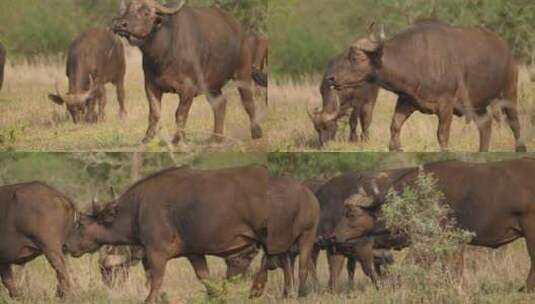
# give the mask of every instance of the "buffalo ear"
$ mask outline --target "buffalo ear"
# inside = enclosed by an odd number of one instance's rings
[[[49,94],[48,97],[50,100],[56,104],[61,106],[62,105],[65,103],[62,97],[58,95],[53,94]]]

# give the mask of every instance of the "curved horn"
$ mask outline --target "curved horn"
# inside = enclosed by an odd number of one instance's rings
[[[56,95],[60,97],[62,99],[64,99],[64,97],[61,93],[59,89],[59,83],[57,79],[55,82],[55,87]]]
[[[119,8],[119,11],[120,15],[124,15],[126,13],[127,9],[126,3],[125,0],[121,0]]]
[[[145,0],[147,4],[148,4],[157,10],[157,12],[161,13],[162,14],[175,14],[180,11],[181,8],[185,5],[186,1],[187,0],[182,0],[181,2],[178,6],[171,8],[165,6],[154,0]]]
[[[372,182],[372,190],[374,195],[377,196],[380,194],[379,189],[377,183],[378,182],[374,179]]]
[[[331,94],[335,95],[334,96],[334,102],[335,108],[333,112],[331,113],[327,113],[323,112],[322,116],[322,120],[326,122],[327,121],[333,120],[337,118],[339,114],[340,110],[340,106],[339,97],[337,93],[333,90],[331,90]]]
[[[113,186],[110,186],[110,194],[112,198],[112,200],[116,200],[117,198],[117,196]]]
[[[380,38],[380,42],[381,41],[385,40],[386,36],[385,33],[384,24],[381,24],[381,25],[380,29],[381,27],[379,38]]]

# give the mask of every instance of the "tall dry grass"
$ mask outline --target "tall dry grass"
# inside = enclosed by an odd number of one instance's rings
[[[106,109],[106,121],[95,125],[82,124],[74,125],[64,108],[54,104],[46,96],[53,92],[56,80],[63,93],[68,89],[68,83],[65,73],[65,58],[50,58],[34,59],[31,63],[22,61],[14,65],[8,63],[6,67],[4,88],[0,93],[0,135],[7,139],[0,148],[28,151],[83,151],[87,150],[130,151],[140,149],[139,142],[143,137],[148,125],[148,103],[145,96],[140,52],[135,48],[127,47],[126,105],[128,116],[124,121],[119,120],[115,89],[111,84],[107,86],[108,103]],[[186,129],[188,139],[187,143],[171,148],[177,151],[217,151],[221,150],[242,151],[265,151],[265,140],[251,140],[248,116],[243,108],[237,91],[233,83],[229,82],[223,91],[228,99],[227,113],[225,123],[225,141],[221,144],[208,143],[213,128],[213,112],[205,97],[197,97],[193,104]],[[167,144],[175,131],[175,113],[179,100],[178,95],[166,94],[162,101],[161,130],[159,134],[160,140],[149,145],[148,150],[166,150],[171,146]],[[266,131],[265,120],[267,113],[264,100],[265,93],[260,90],[255,97],[258,119]]]
[[[271,130],[269,140],[272,151],[318,151],[317,135],[307,114],[307,102],[321,106],[321,96],[319,92],[320,77],[316,76],[300,81],[271,82],[268,91],[270,105],[268,125]],[[370,140],[366,143],[354,143],[348,142],[349,128],[346,118],[340,121],[336,141],[331,142],[324,147],[322,151],[388,151],[388,145],[390,137],[390,124],[394,111],[396,95],[381,89],[376,105],[370,130]],[[415,113],[408,120],[402,128],[401,137],[402,148],[407,152],[429,152],[440,151],[436,135],[438,121],[436,116]],[[520,76],[519,87],[519,110],[522,133],[529,150],[535,149],[535,83],[529,80],[528,72],[523,68]],[[479,134],[475,123],[466,124],[465,119],[456,117],[453,121],[450,137],[450,151],[474,152],[478,151],[479,143]],[[510,129],[503,118],[501,124],[494,123],[491,141],[491,151],[514,151],[514,139]]]
[[[529,269],[529,258],[523,241],[518,241],[502,249],[494,250],[471,247],[467,250],[463,281],[459,283],[443,278],[429,278],[435,281],[443,279],[444,283],[441,288],[429,290],[424,286],[416,289],[398,288],[394,278],[386,278],[383,286],[377,291],[361,271],[357,271],[355,289],[349,291],[346,287],[346,274],[342,274],[342,290],[336,294],[332,294],[327,291],[328,270],[324,254],[320,255],[318,272],[320,280],[320,289],[303,298],[282,299],[282,289],[283,279],[280,271],[270,273],[264,296],[252,302],[257,303],[302,303],[306,304],[327,303],[484,303],[492,304],[513,303],[523,304],[534,303],[535,295],[517,292],[517,289],[524,285]],[[68,302],[85,304],[124,303],[140,303],[147,294],[144,275],[141,266],[136,266],[127,282],[121,288],[112,290],[104,286],[100,279],[97,266],[97,257],[85,256],[79,259],[69,258],[69,267],[76,289],[76,296]],[[23,269],[17,269],[18,284],[23,288],[24,297],[16,301],[10,300],[4,288],[0,286],[0,303],[16,304],[51,303],[63,303],[55,297],[55,274],[42,257],[30,263]],[[203,286],[196,278],[186,259],[181,258],[169,262],[164,282],[162,299],[161,303],[208,303]],[[247,298],[251,279],[246,279],[225,283],[227,294],[223,299],[228,303],[251,303]],[[216,278],[224,278],[225,268],[223,261],[218,258],[209,258],[208,262],[212,276]],[[400,264],[405,257],[405,250],[395,254],[396,262]],[[258,256],[252,266],[253,271],[260,265]]]

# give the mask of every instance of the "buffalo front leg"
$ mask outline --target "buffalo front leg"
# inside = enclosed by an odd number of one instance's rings
[[[289,254],[284,254],[279,257],[281,259],[284,276],[284,289],[283,293],[284,297],[289,297],[293,289],[294,281],[294,273],[293,262]]]
[[[212,140],[216,142],[221,142],[223,139],[222,134],[223,136],[224,125],[226,110],[227,101],[225,97],[221,91],[214,91],[209,98],[209,102],[213,110],[214,116],[214,130]]]
[[[146,259],[147,267],[151,273],[149,274],[150,280],[150,291],[145,301],[146,304],[153,304],[157,302],[158,297],[163,281],[167,260],[166,256],[156,251],[147,250],[147,261]]]
[[[102,86],[100,90],[100,93],[98,105],[98,121],[104,121],[105,119],[105,108],[107,104],[107,99],[106,90],[104,86]]]
[[[389,151],[402,151],[401,147],[400,138],[401,129],[403,125],[406,121],[414,112],[416,110],[407,97],[402,96],[398,97],[398,98],[391,124],[391,136],[389,146]]]
[[[338,289],[338,282],[341,272],[343,268],[345,257],[342,255],[333,253],[331,249],[327,249],[327,257],[329,268],[329,288],[332,293],[336,293]]]
[[[353,289],[354,287],[354,280],[356,265],[357,260],[353,257],[348,257],[347,264],[346,264],[348,279],[348,287],[349,289]]]
[[[360,115],[360,119],[362,132],[361,135],[361,140],[366,143],[369,139],[369,129],[372,121],[373,115],[374,103],[370,102],[361,106]]]
[[[62,298],[70,294],[71,290],[71,284],[68,272],[66,267],[65,258],[62,253],[61,246],[55,246],[59,248],[43,248],[43,253],[45,257],[52,267],[55,270],[58,282],[57,293],[58,297]]]
[[[191,94],[184,93],[180,95],[180,101],[177,109],[175,115],[177,130],[173,139],[173,144],[177,144],[186,139],[185,130],[189,114],[192,104],[194,97],[195,96]]]
[[[481,152],[488,152],[490,147],[490,143],[492,128],[492,120],[490,116],[488,115],[486,111],[483,113],[478,113],[476,121],[475,121],[477,125],[479,132],[480,139],[479,150]]]
[[[254,278],[252,288],[251,286],[250,294],[249,298],[252,299],[253,298],[260,297],[264,290],[266,282],[267,284],[268,268],[268,258],[266,254],[264,253],[261,260],[261,264],[259,269]]]
[[[16,289],[15,281],[11,265],[9,264],[0,264],[0,274],[3,285],[5,286],[8,291],[10,297],[13,298],[17,298],[21,296],[20,292]]]
[[[352,142],[358,142],[357,129],[360,113],[360,111],[359,107],[353,107],[349,120],[350,132],[349,137],[349,141]]]
[[[188,256],[188,260],[189,260],[192,266],[199,281],[205,286],[207,293],[209,297],[218,297],[224,294],[223,288],[219,288],[214,284],[210,280],[210,275],[209,270],[205,256],[201,255],[194,255],[192,256]]]
[[[312,251],[315,243],[316,237],[316,227],[313,229],[304,232],[301,236],[298,241],[299,249],[299,285],[298,296],[300,297],[305,296],[308,292],[307,284],[307,280],[309,272],[309,267],[311,263],[312,255]]]
[[[124,83],[124,79],[121,79],[115,84],[116,88],[117,99],[119,104],[120,109],[119,112],[119,118],[122,120],[126,118],[127,116],[127,111],[125,107],[125,94]]]
[[[247,82],[240,84],[239,91],[241,99],[243,106],[249,117],[251,128],[251,135],[253,139],[258,139],[262,137],[263,133],[256,116],[256,109],[254,101],[251,87],[251,83],[250,78]]]
[[[150,82],[146,81],[145,84],[145,90],[146,94],[149,104],[149,125],[144,138],[143,137],[142,143],[146,144],[152,140],[156,135],[160,118],[161,112],[161,100],[163,92],[158,88]]]

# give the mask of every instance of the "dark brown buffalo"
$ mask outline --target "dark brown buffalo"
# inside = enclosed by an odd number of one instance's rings
[[[526,151],[521,135],[517,109],[517,83],[518,69],[511,51],[506,42],[496,34],[484,28],[466,27],[455,27],[439,21],[426,19],[418,21],[406,30],[385,41],[383,33],[378,37],[372,33],[369,38],[358,39],[349,49],[342,65],[328,77],[329,84],[337,88],[356,87],[366,83],[374,83],[385,89],[397,94],[398,98],[391,126],[391,137],[389,147],[391,151],[400,150],[400,130],[405,121],[417,110],[423,113],[437,115],[439,121],[437,135],[441,150],[448,149],[450,128],[453,115],[466,116],[467,120],[474,120],[479,128],[480,138],[480,151],[489,151],[492,120],[487,111],[488,106],[495,100],[499,100],[508,123],[513,132],[517,151]]]
[[[298,253],[299,257],[299,287],[298,292],[299,296],[304,296],[307,291],[306,284],[308,275],[312,264],[311,256],[315,241],[319,219],[319,204],[313,193],[304,185],[291,177],[284,176],[280,177],[270,177],[268,184],[267,199],[270,212],[268,223],[266,240],[264,242],[264,253],[259,270],[255,277],[250,297],[257,297],[261,295],[267,281],[268,270],[274,270],[282,267],[284,274],[284,295],[288,296],[293,288],[294,276],[294,269],[293,260]]]
[[[110,31],[99,29],[91,29],[79,35],[70,45],[67,61],[66,74],[69,80],[69,91],[65,94],[60,93],[56,84],[56,94],[49,94],[49,99],[60,106],[65,104],[75,124],[82,121],[91,122],[103,120],[105,115],[106,97],[105,84],[112,83],[116,86],[121,118],[125,117],[127,112],[124,106],[124,81],[126,68],[123,44]],[[98,105],[98,115],[96,110]]]
[[[532,184],[535,172],[535,159],[524,158],[515,160],[484,163],[470,163],[459,161],[449,161],[433,163],[423,166],[423,172],[432,174],[438,181],[437,186],[445,195],[445,200],[452,209],[459,227],[475,233],[475,237],[470,241],[472,245],[496,248],[510,243],[519,238],[524,237],[531,260],[531,268],[527,281],[527,291],[535,290],[535,210],[534,206],[535,189]],[[383,229],[376,219],[387,190],[392,188],[400,192],[404,187],[412,184],[420,171],[417,167],[397,176],[387,173],[369,177],[354,185],[354,187],[363,187],[361,203],[349,204],[347,214],[336,229],[336,242],[343,243],[370,234],[374,234]],[[409,244],[398,238],[402,247]]]
[[[4,71],[6,60],[6,50],[2,43],[0,43],[0,90],[2,89],[4,77]]]
[[[322,80],[320,87],[320,92],[322,96],[322,108],[311,111],[307,109],[315,129],[318,134],[319,143],[322,145],[329,141],[334,139],[336,135],[338,120],[346,115],[350,111],[349,123],[350,127],[349,141],[355,142],[358,141],[357,131],[358,122],[360,121],[362,131],[360,139],[364,142],[369,139],[369,131],[378,94],[379,86],[369,83],[365,83],[358,87],[344,87],[336,88],[330,84],[329,77],[340,69],[343,69],[346,62],[347,52],[338,56],[330,62]]]
[[[263,87],[267,87],[268,83],[267,75],[264,71],[266,65],[268,60],[268,51],[269,41],[266,36],[259,33],[253,32],[249,32],[246,37],[246,43],[249,47],[253,54],[252,60],[253,74],[253,78],[257,84]]]
[[[382,269],[386,264],[391,264],[393,259],[391,255],[380,249],[392,249],[389,243],[385,244],[389,240],[385,237],[367,236],[359,238],[346,242],[335,242],[334,238],[336,229],[344,219],[346,215],[346,207],[347,201],[352,199],[361,191],[355,186],[366,177],[369,173],[363,172],[361,173],[349,173],[335,177],[330,180],[323,186],[315,192],[320,204],[320,222],[318,230],[318,240],[314,258],[317,259],[320,249],[326,249],[330,273],[329,286],[332,291],[338,290],[338,280],[343,267],[344,257],[348,258],[347,267],[349,286],[353,285],[356,262],[360,263],[365,274],[371,279],[374,284],[377,284],[377,273],[381,274]],[[402,170],[394,170],[390,172],[395,176],[402,173]]]
[[[253,54],[246,42],[246,36],[237,20],[224,11],[216,7],[206,8],[193,8],[186,5],[184,1],[177,5],[164,6],[154,0],[132,0],[127,7],[122,0],[121,15],[113,21],[113,31],[128,39],[131,44],[138,46],[143,54],[143,68],[145,76],[145,89],[149,104],[149,125],[143,143],[149,142],[157,133],[161,112],[161,99],[163,93],[177,93],[181,98],[176,114],[177,131],[172,142],[177,143],[184,139],[186,122],[194,97],[205,94],[214,111],[214,139],[222,140],[227,99],[222,94],[222,87],[231,79],[236,79],[243,106],[250,118],[252,138],[256,139],[262,137],[262,131],[256,116],[252,90],[252,62]]]
[[[47,185],[39,182],[0,186],[0,276],[11,297],[21,296],[15,285],[12,269],[12,265],[22,265],[43,254],[56,272],[58,282],[57,295],[61,297],[70,294],[70,284],[69,275],[66,267],[63,246],[68,236],[74,229],[77,213],[73,204],[66,196]]]

